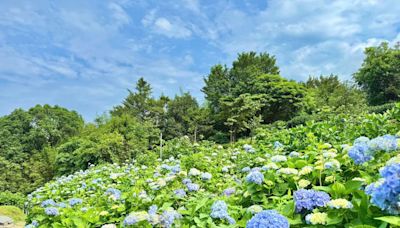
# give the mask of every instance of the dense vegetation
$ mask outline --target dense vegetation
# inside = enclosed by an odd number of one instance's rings
[[[277,216],[284,225],[286,218],[294,226],[303,227],[311,210],[295,211],[293,193],[302,188],[324,191],[332,197],[347,200],[353,207],[339,212],[331,208],[322,207],[313,212],[328,224],[367,224],[385,227],[388,221],[376,218],[391,214],[396,208],[390,210],[375,202],[373,192],[366,194],[362,187],[379,179],[378,170],[386,165],[387,160],[396,155],[397,145],[385,154],[386,148],[377,148],[372,145],[363,147],[358,157],[340,146],[346,144],[357,148],[359,136],[369,137],[373,143],[388,143],[399,130],[399,106],[394,103],[400,100],[400,45],[392,47],[383,42],[380,46],[366,48],[364,64],[353,76],[354,81],[340,81],[337,75],[311,76],[305,83],[289,80],[281,76],[275,57],[265,53],[240,53],[230,68],[219,64],[212,67],[205,79],[204,93],[206,100],[202,106],[189,92],[182,92],[172,98],[163,95],[157,98],[152,95],[151,85],[142,78],[138,80],[134,89],[128,89],[128,96],[109,112],[97,117],[93,123],[85,123],[78,113],[58,106],[38,105],[26,111],[20,109],[0,118],[0,205],[14,205],[22,208],[26,194],[32,193],[29,198],[29,221],[37,220],[44,227],[51,223],[61,227],[100,226],[107,223],[123,224],[131,211],[142,219],[135,225],[148,227],[150,223],[141,220],[153,216],[147,212],[151,204],[158,207],[153,214],[159,225],[167,227],[164,219],[178,218],[175,224],[200,226],[227,225],[233,220],[241,228],[252,217],[251,208],[275,209],[286,217],[280,217],[272,212],[260,216]],[[215,220],[210,218],[210,208],[217,198],[223,200],[214,206],[224,208],[228,203],[229,213]],[[311,172],[304,176],[299,174],[304,167],[311,167]],[[257,183],[247,183],[255,170]],[[175,197],[176,190],[187,196]],[[189,176],[192,184],[181,182]],[[226,188],[234,192],[224,197]],[[284,162],[272,161],[278,155]],[[328,150],[334,157],[323,157]],[[333,168],[324,167],[328,161]],[[359,164],[360,159],[368,163]]]

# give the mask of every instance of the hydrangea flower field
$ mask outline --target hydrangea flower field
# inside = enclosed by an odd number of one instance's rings
[[[104,164],[67,176],[62,176],[38,189],[30,195],[26,206],[28,211],[28,227],[247,227],[251,228],[262,227],[280,228],[289,227],[394,227],[400,225],[400,142],[398,133],[400,129],[400,105],[384,114],[370,114],[360,117],[348,118],[337,116],[327,121],[311,122],[291,129],[265,129],[260,131],[253,140],[244,140],[232,145],[218,145],[206,142],[191,145],[189,154],[181,154],[167,159],[132,161],[128,161],[124,164]]]

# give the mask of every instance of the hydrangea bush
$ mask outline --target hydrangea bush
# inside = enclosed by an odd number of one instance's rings
[[[400,157],[399,152],[400,106],[388,112],[349,119],[338,116],[323,122],[312,122],[289,129],[276,129],[270,128],[260,131],[252,141],[244,140],[232,145],[214,145],[208,142],[198,144],[189,155],[182,155],[162,160],[144,162],[128,161],[124,164],[107,164],[91,167],[87,170],[57,178],[30,194],[25,206],[28,212],[27,227],[231,227],[261,227],[272,228],[325,226],[338,227],[386,227],[399,225],[400,203]]]

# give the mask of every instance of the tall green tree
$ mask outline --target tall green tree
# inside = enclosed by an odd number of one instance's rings
[[[353,76],[355,80],[366,92],[369,103],[373,105],[377,105],[400,100],[400,44],[398,43],[393,47],[389,47],[388,43],[385,42],[376,47],[369,47],[365,49],[365,58],[361,67]]]
[[[119,115],[128,113],[142,120],[149,118],[151,114],[150,109],[151,109],[151,105],[154,101],[151,96],[152,90],[150,84],[141,77],[136,84],[135,91],[129,90],[128,88],[128,96],[124,100],[121,105],[115,107],[111,112],[112,115]]]
[[[0,118],[0,159],[3,166],[0,163],[0,172],[11,176],[5,179],[10,179],[7,184],[2,183],[0,176],[0,185],[3,185],[4,190],[17,191],[26,193],[31,191],[52,178],[54,174],[54,163],[56,154],[52,148],[63,143],[72,137],[79,134],[84,124],[82,117],[75,112],[58,106],[42,105],[38,105],[26,111],[18,109],[10,114]]]
[[[365,109],[366,105],[366,100],[364,92],[360,90],[357,86],[352,83],[347,81],[343,82],[339,80],[338,76],[334,75],[324,76],[321,75],[320,77],[310,77],[304,85],[312,92],[317,107],[328,106],[332,111],[337,112],[346,112],[350,113],[359,112]]]

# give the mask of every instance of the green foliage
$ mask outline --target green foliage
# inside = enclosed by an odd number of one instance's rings
[[[26,199],[24,195],[20,193],[13,193],[9,191],[3,191],[1,192],[0,193],[0,205],[4,205],[15,206],[22,209],[24,208],[24,203]]]
[[[142,122],[131,116],[126,115],[112,117],[108,122],[97,127],[93,125],[87,125],[80,135],[72,138],[65,143],[57,147],[57,154],[55,167],[58,175],[73,173],[74,171],[87,169],[90,164],[113,163],[120,163],[134,159],[139,154],[147,153],[151,143],[151,138],[158,134],[151,122]]]
[[[205,85],[202,90],[205,94],[214,123],[214,131],[229,133],[231,141],[234,141],[238,135],[249,135],[260,122],[269,123],[279,120],[287,120],[293,117],[302,111],[306,111],[313,107],[312,97],[308,96],[308,92],[304,86],[294,81],[287,80],[278,75],[280,70],[276,65],[276,58],[266,53],[257,54],[253,52],[239,54],[237,60],[234,61],[230,69],[225,66],[217,65],[212,67],[210,73],[205,80]]]
[[[73,136],[79,133],[83,126],[83,119],[75,112],[56,106],[53,107],[48,105],[42,106],[38,105],[26,111],[18,109],[8,115],[0,118],[0,191],[22,192],[27,193],[38,187],[53,177],[53,163],[55,156],[54,152],[51,148],[56,146]]]
[[[365,54],[366,56],[360,69],[353,75],[356,82],[366,91],[368,100],[370,104],[377,105],[400,100],[400,45],[398,44],[391,48],[386,42],[376,47],[369,47],[365,49]]]
[[[360,113],[364,111],[366,107],[366,101],[363,92],[349,82],[341,82],[337,75],[329,75],[331,76],[310,77],[305,84],[310,90],[313,96],[316,103],[316,107],[320,108],[326,106],[330,108],[332,112],[339,113]]]
[[[287,218],[292,227],[316,227],[325,225],[331,227],[385,227],[398,225],[398,217],[374,205],[365,191],[365,186],[380,179],[379,170],[389,162],[399,162],[398,147],[386,152],[380,151],[375,154],[373,159],[364,164],[357,165],[349,156],[348,149],[343,144],[352,144],[357,137],[364,136],[371,138],[388,134],[394,135],[400,131],[400,103],[383,114],[368,114],[354,115],[344,114],[328,115],[321,121],[311,120],[292,128],[288,128],[281,122],[259,129],[251,146],[255,150],[249,150],[250,139],[241,140],[228,146],[216,145],[212,142],[204,141],[193,143],[186,137],[165,142],[163,159],[158,159],[157,149],[147,154],[138,154],[135,161],[117,164],[104,164],[58,178],[32,193],[28,206],[29,216],[28,223],[36,219],[42,226],[69,227],[100,227],[104,224],[113,224],[124,227],[123,222],[129,215],[136,215],[137,221],[132,227],[142,227],[163,226],[163,214],[167,211],[174,211],[182,216],[176,217],[172,226],[181,227],[244,227],[254,214],[256,209],[265,210],[274,209]],[[320,206],[312,210],[299,212],[295,210],[296,202],[293,196],[294,192],[302,188],[322,191],[328,194],[332,200],[338,200],[343,203]],[[212,205],[218,200],[223,200],[227,205],[227,212],[236,222],[233,226],[224,218],[211,218]],[[57,206],[59,214],[54,216],[46,214],[41,202],[51,198],[57,203],[67,203],[66,207]],[[245,168],[258,170],[264,178],[259,184],[250,182]],[[319,222],[324,224],[307,224],[306,216],[316,212],[325,213],[326,218],[321,217]],[[200,187],[199,191],[189,191],[184,182],[188,178]],[[82,202],[75,205],[67,204],[71,198],[80,198]],[[110,188],[118,189],[122,194],[112,195],[106,191]],[[153,204],[158,207],[155,214],[149,215],[148,210]],[[186,190],[186,195],[180,197],[175,194],[176,189]],[[227,188],[235,190],[229,195],[224,194]],[[210,179],[202,177],[206,173],[212,174]],[[332,167],[327,166],[328,162],[338,164]],[[276,155],[285,159],[280,161],[276,160]],[[283,146],[276,146],[276,141],[280,142]],[[147,220],[153,218],[153,225]],[[298,152],[293,155],[292,151]]]

